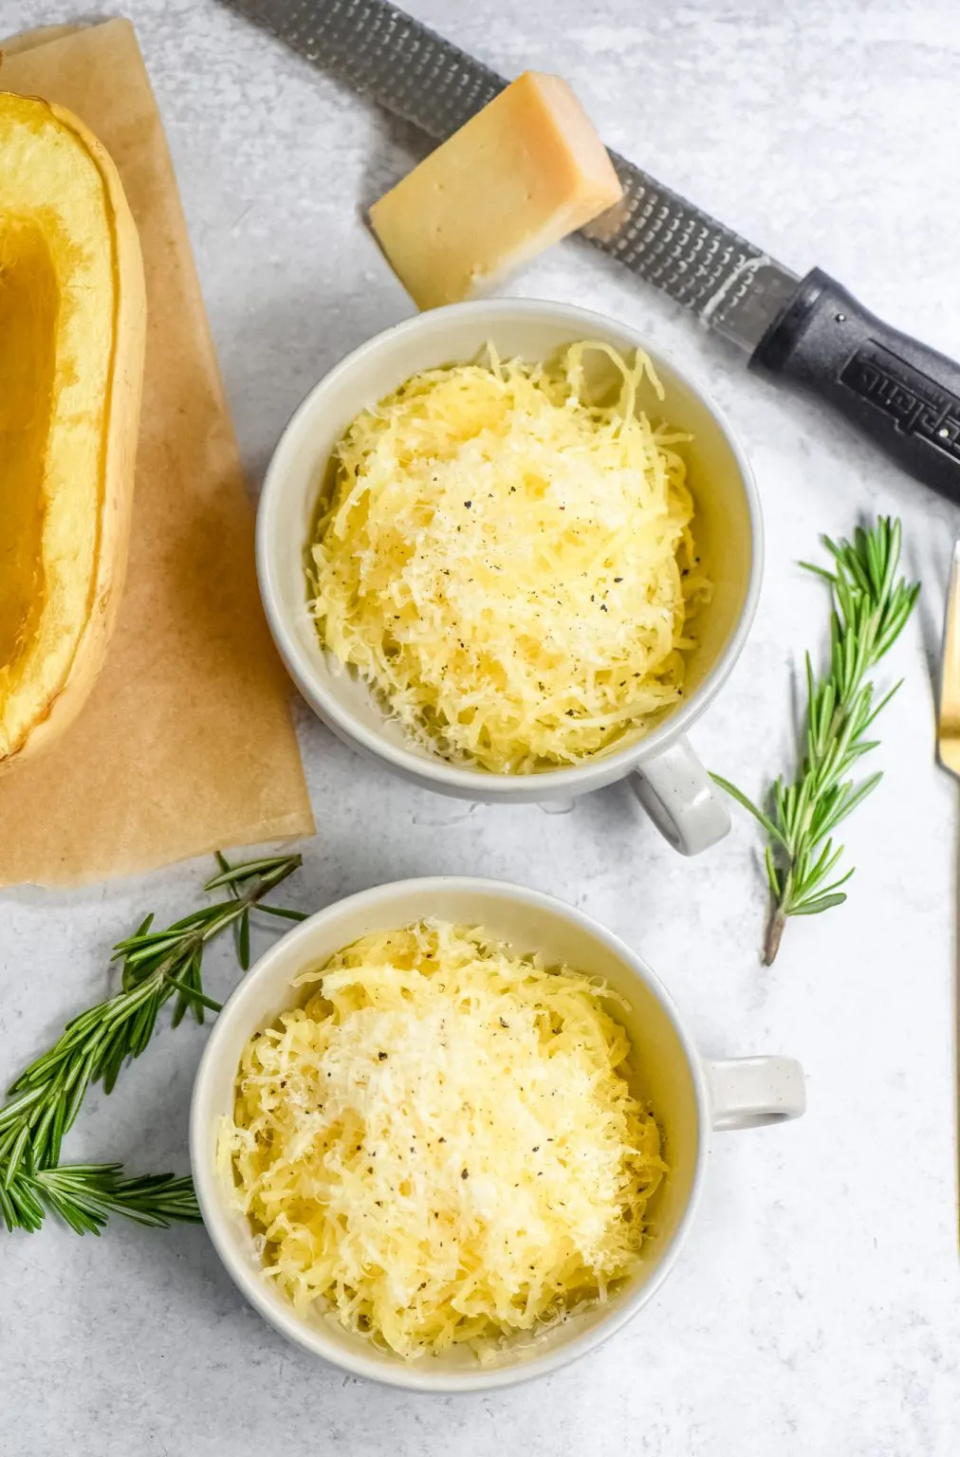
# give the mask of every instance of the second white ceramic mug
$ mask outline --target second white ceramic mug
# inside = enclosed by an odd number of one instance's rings
[[[198,1071],[191,1110],[191,1157],[197,1192],[207,1230],[229,1273],[252,1304],[281,1332],[311,1352],[353,1374],[410,1389],[440,1393],[487,1390],[548,1373],[597,1346],[646,1305],[675,1264],[696,1212],[703,1185],[712,1132],[780,1123],[804,1113],[806,1097],[803,1070],[794,1059],[775,1056],[713,1060],[704,1058],[667,990],[638,954],[579,910],[527,888],[482,879],[441,877],[375,887],[325,908],[279,940],[240,983],[217,1018]],[[409,1364],[344,1330],[334,1318],[299,1316],[283,1294],[265,1278],[253,1232],[232,1201],[230,1183],[217,1158],[218,1130],[233,1110],[238,1066],[247,1039],[304,998],[294,979],[362,936],[395,929],[427,917],[481,927],[520,953],[539,953],[548,966],[563,963],[604,981],[628,1003],[614,1013],[627,1030],[635,1057],[634,1072],[656,1111],[669,1171],[651,1206],[651,1232],[640,1271],[608,1298],[531,1341],[512,1340],[491,1364],[481,1365],[461,1346],[428,1361]]]
[[[687,732],[721,687],[737,659],[753,619],[761,577],[762,532],[759,502],[749,465],[724,420],[701,388],[656,351],[630,326],[576,307],[533,300],[500,299],[453,306],[421,314],[371,339],[334,368],[307,396],[282,436],[267,473],[258,513],[257,562],[262,599],[277,646],[306,700],[339,738],[422,787],[473,801],[561,803],[626,777],[661,833],[683,854],[696,854],[724,836],[730,824],[727,808],[686,738]],[[661,417],[693,437],[684,450],[696,507],[695,532],[702,559],[714,585],[714,596],[699,628],[699,643],[689,656],[683,703],[648,734],[627,739],[616,749],[578,765],[525,776],[507,775],[450,763],[409,740],[367,688],[323,649],[308,607],[306,555],[322,487],[335,446],[352,419],[416,373],[447,364],[473,361],[491,340],[501,356],[543,361],[572,341],[601,339],[622,351],[646,350],[667,393],[661,404],[650,385],[639,401],[653,419]]]

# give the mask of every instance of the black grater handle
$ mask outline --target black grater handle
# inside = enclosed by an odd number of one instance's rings
[[[799,285],[795,294],[767,331],[750,360],[751,369],[787,377],[829,403],[909,473],[953,501],[960,504],[960,365],[878,320],[826,273],[815,268]]]

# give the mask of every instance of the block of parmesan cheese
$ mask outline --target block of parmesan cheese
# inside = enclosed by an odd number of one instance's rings
[[[560,77],[526,71],[370,209],[370,221],[390,264],[420,309],[456,302],[478,294],[554,243],[619,202],[623,192],[604,145],[572,90]]]

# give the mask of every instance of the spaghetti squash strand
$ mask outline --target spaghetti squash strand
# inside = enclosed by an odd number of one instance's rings
[[[694,512],[676,431],[651,425],[636,403],[645,379],[663,396],[649,361],[639,351],[631,364],[609,345],[573,343],[552,366],[500,360],[490,346],[487,362],[424,372],[354,420],[338,447],[332,496],[319,521],[313,548],[313,608],[322,640],[334,655],[360,672],[413,737],[450,759],[502,773],[526,773],[578,762],[646,729],[679,701],[691,612],[710,595],[690,530]],[[613,404],[591,403],[586,393],[586,360],[591,353],[603,354],[623,378]]]
[[[400,931],[367,937],[297,980],[310,988],[307,1002],[249,1041],[240,1065],[234,1114],[221,1131],[221,1167],[235,1182],[235,1199],[257,1232],[266,1271],[302,1313],[321,1311],[409,1359],[466,1341],[481,1357],[491,1355],[510,1333],[540,1331],[634,1272],[644,1247],[646,1206],[663,1173],[656,1120],[631,1090],[622,1067],[629,1047],[610,991],[567,969],[548,970],[538,958],[519,957],[479,931],[427,920]]]

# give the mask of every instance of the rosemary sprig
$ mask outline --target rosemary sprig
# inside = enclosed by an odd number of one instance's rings
[[[807,701],[804,756],[795,778],[788,785],[780,775],[769,788],[767,813],[727,780],[715,774],[713,778],[757,819],[769,838],[764,857],[772,904],[763,949],[763,962],[769,966],[776,958],[787,917],[820,913],[842,903],[853,869],[838,873],[843,847],[834,845],[833,832],[876,787],[883,776],[878,772],[857,783],[849,776],[862,757],[877,746],[877,740],[867,737],[872,724],[900,686],[899,682],[875,704],[874,689],[867,676],[895,642],[913,610],[921,585],[896,578],[901,542],[900,522],[880,517],[873,528],[857,527],[853,541],[822,539],[835,564],[832,572],[806,562],[800,564],[831,583],[833,602],[829,671],[815,677],[810,655],[806,654]]]
[[[220,1005],[204,993],[201,974],[204,946],[229,926],[235,926],[241,967],[249,966],[249,915],[254,908],[289,919],[304,919],[299,911],[263,904],[263,899],[302,864],[299,854],[262,858],[234,866],[218,855],[219,873],[205,884],[205,891],[226,891],[227,898],[194,912],[163,930],[153,930],[153,916],[148,916],[135,933],[116,945],[113,959],[122,962],[121,991],[71,1020],[53,1047],[36,1060],[11,1085],[8,1102],[0,1108],[0,1213],[8,1228],[37,1229],[46,1207],[62,1215],[74,1229],[96,1231],[111,1210],[150,1224],[197,1217],[191,1181],[164,1174],[137,1179],[122,1178],[119,1164],[59,1167],[62,1139],[74,1122],[88,1088],[100,1081],[109,1095],[126,1060],[140,1056],[150,1040],[161,1008],[174,997],[172,1025],[177,1026],[189,1008],[202,1023],[205,1009],[219,1010]]]
[[[121,1164],[66,1165],[36,1170],[21,1163],[11,1181],[0,1186],[0,1212],[9,1230],[20,1228],[32,1233],[39,1229],[48,1210],[60,1216],[77,1234],[99,1233],[113,1212],[146,1226],[166,1227],[175,1222],[200,1222],[201,1217],[191,1177],[166,1174],[125,1178]]]

